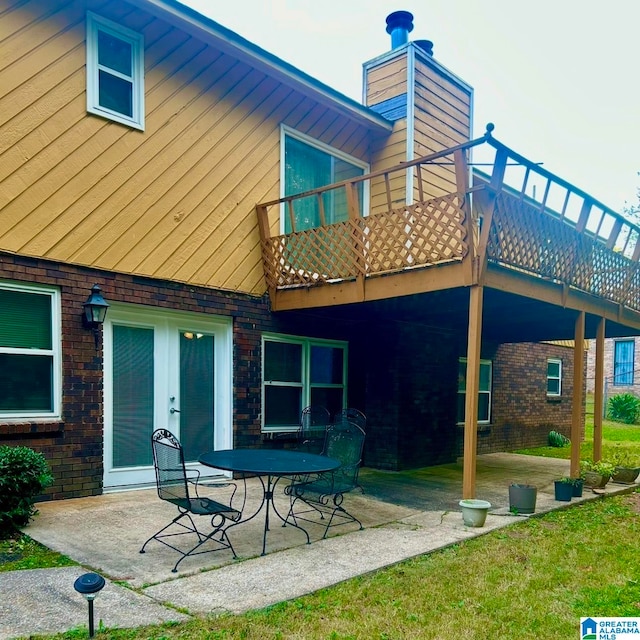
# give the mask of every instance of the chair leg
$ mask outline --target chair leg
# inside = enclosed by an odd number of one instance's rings
[[[211,523],[212,531],[208,534],[202,533],[197,527],[189,512],[181,512],[167,525],[158,531],[145,542],[139,552],[144,554],[147,545],[151,540],[155,540],[177,552],[181,556],[175,564],[171,571],[176,574],[178,566],[186,557],[215,551],[226,548],[230,549],[235,560],[237,555],[227,535],[226,531],[223,527],[227,519],[221,514],[214,514],[211,518]],[[170,543],[165,539],[192,533],[196,535],[198,539],[198,543],[186,552]],[[218,549],[209,549],[202,551],[198,551],[202,545],[210,541],[220,546]],[[174,525],[184,528],[184,530],[176,533],[162,533]],[[189,526],[180,521],[186,517],[191,526]],[[219,539],[214,538],[220,533]]]

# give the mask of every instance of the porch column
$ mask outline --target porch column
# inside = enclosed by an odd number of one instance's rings
[[[466,376],[465,411],[463,461],[463,499],[475,498],[476,484],[477,434],[477,423],[479,380],[482,324],[483,292],[483,286],[471,286],[470,292],[468,338]]]
[[[604,355],[605,333],[605,318],[600,318],[598,325],[596,339],[595,364],[594,399],[594,422],[593,445],[593,461],[596,462],[602,459],[602,432],[604,388]]]
[[[574,365],[573,386],[572,409],[571,442],[570,477],[578,477],[580,472],[580,442],[582,422],[582,409],[584,377],[584,343],[585,321],[585,312],[581,311],[577,317],[575,324],[574,347]]]

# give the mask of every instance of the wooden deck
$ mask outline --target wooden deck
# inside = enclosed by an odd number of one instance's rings
[[[483,138],[382,171],[257,206],[265,276],[274,311],[358,302],[471,285],[492,285],[494,269],[512,279],[514,292],[529,295],[542,285],[554,285],[565,300],[573,294],[586,295],[597,309],[599,302],[616,305],[620,310],[640,311],[640,229],[584,192],[519,155],[492,138],[489,128]],[[335,198],[347,203],[348,219],[306,230],[295,230],[296,207],[302,202],[316,199],[321,221],[325,220],[325,204]],[[453,193],[434,193],[426,188],[430,166],[449,162],[455,166],[458,190]],[[473,182],[469,182],[468,158],[470,149],[483,143],[496,150],[490,174],[474,174]],[[399,174],[408,186],[411,205],[393,201]],[[372,213],[361,217],[358,193],[369,193]],[[288,215],[293,232],[279,235],[280,215]]]

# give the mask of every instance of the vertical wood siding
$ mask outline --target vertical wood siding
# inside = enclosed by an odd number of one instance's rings
[[[281,122],[365,161],[370,161],[370,131],[282,83],[125,2],[59,2],[35,0],[25,3],[0,1],[0,250],[116,271],[257,294],[265,291],[254,204],[279,197]],[[145,35],[145,132],[139,131],[86,113],[85,18],[87,9]]]
[[[471,94],[461,85],[440,71],[427,56],[417,53],[415,66],[414,107],[415,112],[414,157],[422,157],[462,143],[471,138]],[[430,196],[437,197],[456,191],[455,171],[454,166],[432,165],[430,174],[426,181],[426,187]]]

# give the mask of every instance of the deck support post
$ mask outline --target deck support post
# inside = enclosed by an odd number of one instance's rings
[[[466,376],[464,439],[463,460],[463,499],[475,498],[476,486],[477,436],[477,419],[481,345],[483,298],[483,286],[471,286],[470,292]]]
[[[593,445],[593,461],[596,462],[602,459],[602,427],[604,408],[603,404],[604,392],[604,355],[605,333],[605,318],[600,318],[597,329],[596,339],[595,362],[594,403],[594,422]]]
[[[580,447],[582,431],[584,372],[584,344],[585,322],[585,312],[581,311],[576,318],[574,340],[574,361],[573,384],[572,411],[571,436],[570,476],[574,478],[579,477],[580,471]]]

